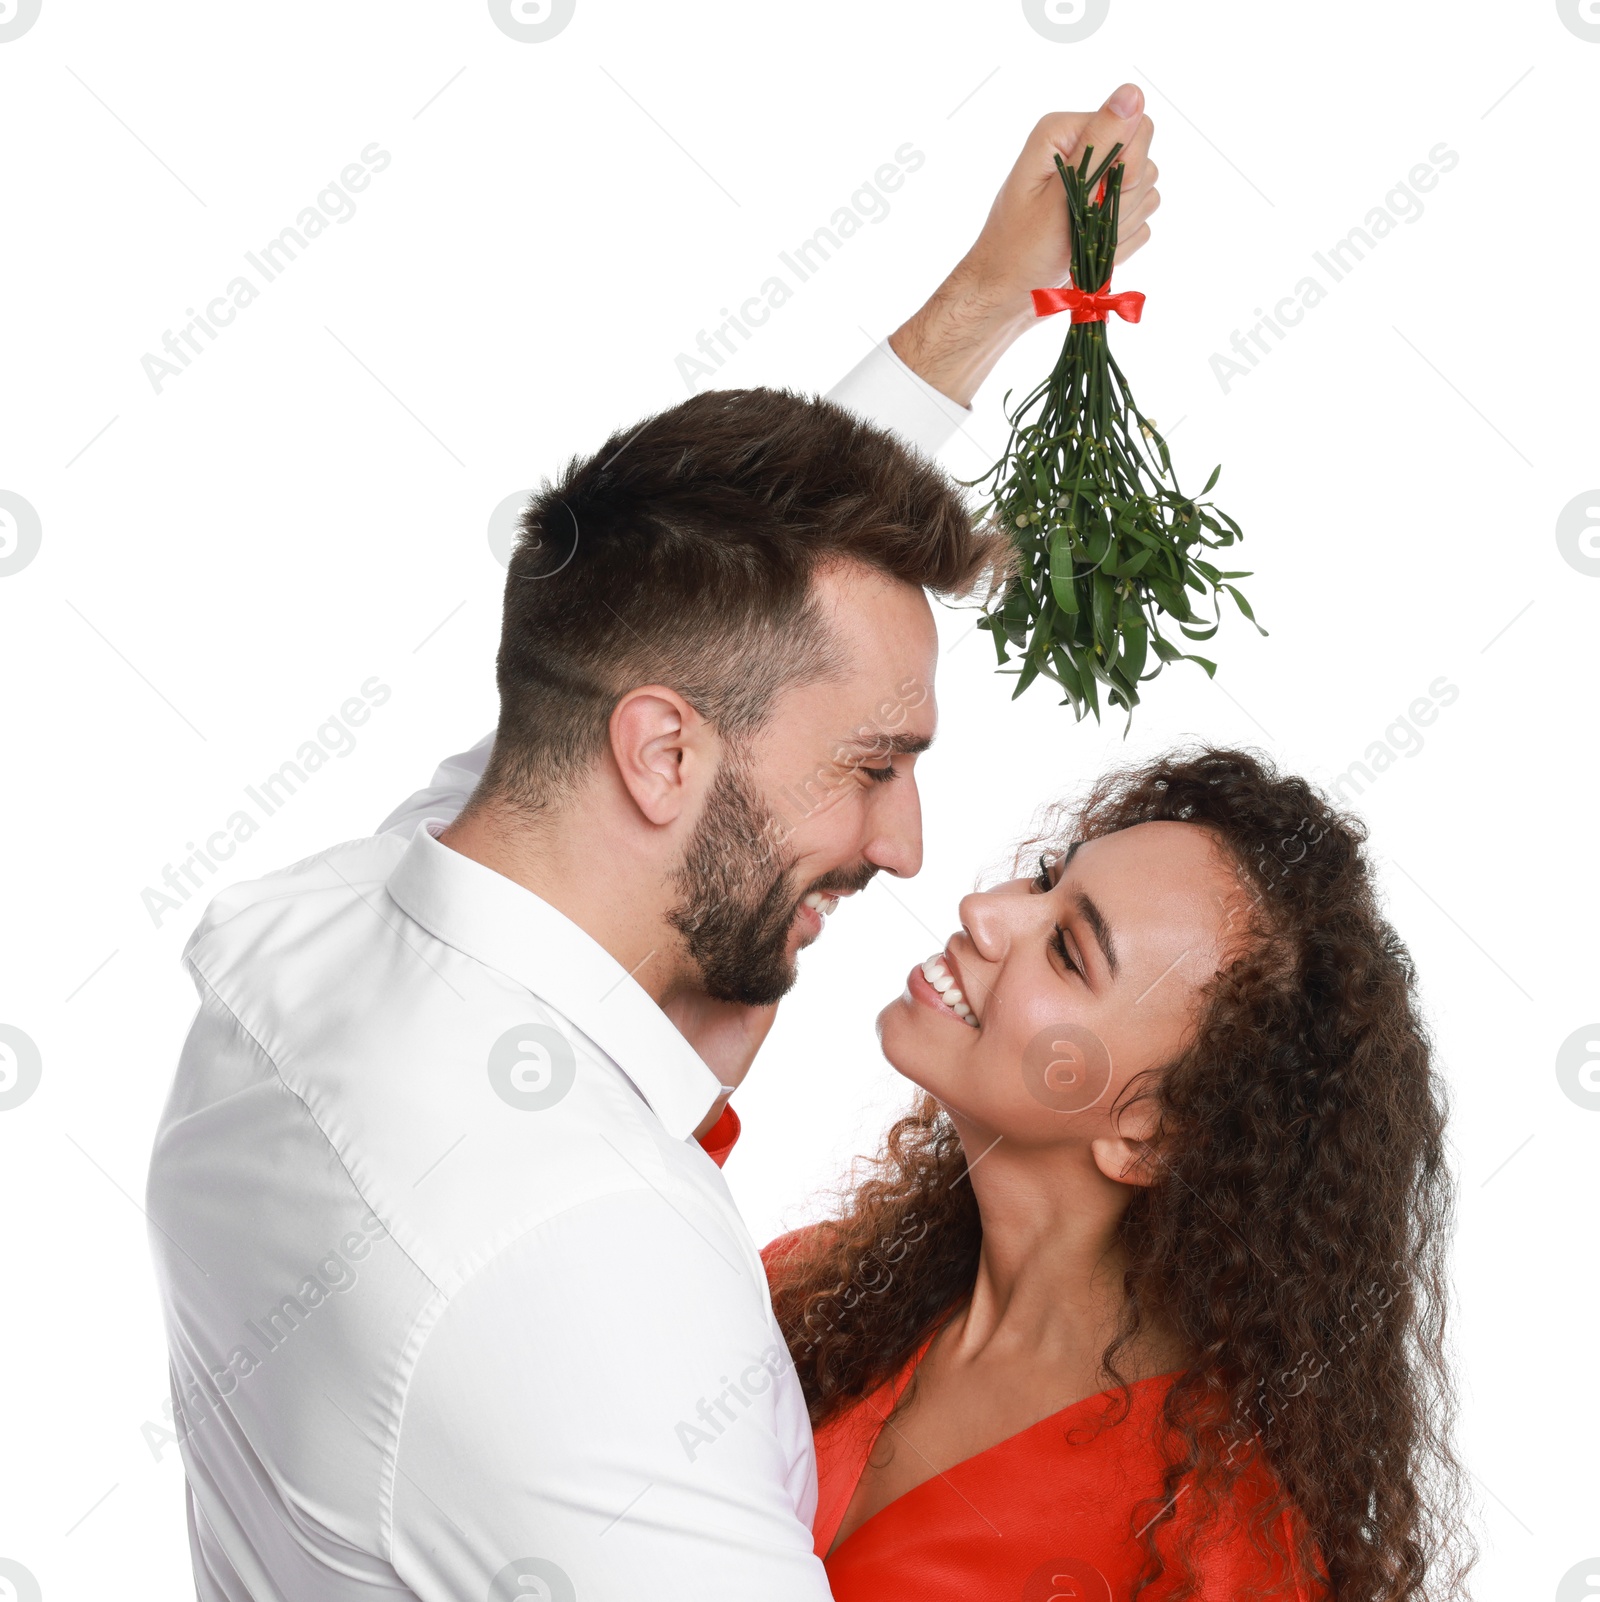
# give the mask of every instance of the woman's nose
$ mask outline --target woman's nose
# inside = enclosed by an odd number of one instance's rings
[[[962,926],[978,953],[985,961],[998,964],[1003,958],[1011,935],[1003,897],[990,890],[970,893],[960,901],[959,910]]]

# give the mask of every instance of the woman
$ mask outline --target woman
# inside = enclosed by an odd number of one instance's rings
[[[817,1430],[820,1495],[814,1534],[838,1602],[1141,1597],[1398,1599],[1448,1593],[1464,1568],[1454,1521],[1459,1476],[1447,1442],[1451,1389],[1442,1356],[1443,1254],[1451,1201],[1442,1145],[1443,1107],[1406,952],[1378,911],[1361,831],[1307,785],[1244,753],[1205,748],[1105,778],[1076,812],[1068,849],[1046,851],[1037,874],[964,899],[960,929],[878,1018],[884,1055],[924,1093],[831,1219],[767,1248],[768,1275]],[[706,1143],[726,1155],[729,1120]]]

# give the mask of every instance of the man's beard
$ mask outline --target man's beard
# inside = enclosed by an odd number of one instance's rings
[[[754,1006],[776,1003],[794,984],[798,972],[787,946],[801,894],[791,884],[793,861],[781,849],[785,831],[764,808],[737,759],[724,757],[674,880],[683,898],[668,915],[668,922],[683,935],[689,954],[698,967],[705,992],[714,999]],[[860,889],[875,869],[825,875],[811,889]]]

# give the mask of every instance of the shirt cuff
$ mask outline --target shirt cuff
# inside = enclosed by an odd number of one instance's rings
[[[899,358],[885,339],[830,391],[827,398],[866,420],[898,435],[902,440],[930,456],[935,456],[971,415],[971,408],[961,405],[926,382]]]

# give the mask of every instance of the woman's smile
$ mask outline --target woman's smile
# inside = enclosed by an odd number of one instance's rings
[[[959,985],[959,975],[952,971],[953,964],[945,951],[931,956],[913,969],[908,977],[907,989],[913,1000],[945,1018],[956,1020],[973,1029],[980,1027],[978,1017]]]

